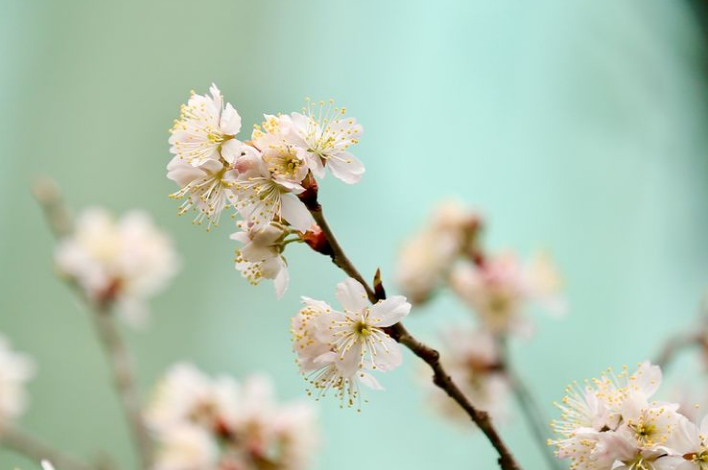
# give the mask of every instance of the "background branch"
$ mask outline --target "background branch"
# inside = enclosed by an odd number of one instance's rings
[[[142,407],[135,383],[132,360],[114,321],[110,300],[97,303],[87,298],[83,291],[72,282],[68,283],[74,288],[82,300],[89,308],[97,335],[105,352],[112,372],[114,385],[121,402],[122,408],[128,422],[133,443],[142,469],[147,470],[152,466],[152,441],[142,418]],[[33,194],[41,206],[50,229],[58,240],[72,233],[73,223],[56,183],[48,178],[41,178],[33,186]]]
[[[134,378],[132,360],[119,333],[114,317],[106,307],[97,307],[92,309],[92,316],[96,332],[101,342],[111,369],[114,386],[120,398],[124,412],[131,430],[131,436],[142,468],[149,469],[152,463],[152,442],[142,417],[142,407]]]
[[[14,427],[3,427],[0,437],[0,443],[4,446],[37,462],[44,460],[50,461],[57,469],[66,470],[96,470],[97,468],[55,449],[41,440]]]

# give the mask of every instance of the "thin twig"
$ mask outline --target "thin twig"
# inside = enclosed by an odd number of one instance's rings
[[[553,454],[548,445],[548,421],[529,390],[519,376],[512,371],[507,366],[506,373],[511,385],[512,392],[530,428],[536,442],[549,468],[556,470],[561,470],[564,468]]]
[[[676,334],[668,339],[665,343],[660,353],[652,363],[659,366],[662,370],[665,373],[678,355],[685,350],[696,346],[705,348],[708,347],[708,294],[706,294],[702,300],[698,308],[697,325],[694,325],[691,330]]]
[[[50,461],[57,469],[66,470],[96,470],[94,467],[74,457],[55,449],[41,440],[25,432],[13,427],[3,427],[0,437],[0,443],[4,446],[37,462],[44,460]]]
[[[439,352],[418,340],[410,334],[401,322],[390,327],[389,332],[392,338],[405,346],[429,365],[433,372],[433,382],[464,409],[471,419],[485,435],[499,455],[498,462],[502,470],[521,470],[521,468],[495,428],[488,413],[474,407],[464,395],[445,370],[441,364]],[[364,286],[370,301],[375,304],[384,298],[383,290],[379,289],[379,296],[370,286],[346,255],[324,217],[321,205],[316,201],[316,197],[302,198],[329,243],[330,255],[333,263]]]
[[[142,468],[150,469],[152,461],[152,449],[150,436],[142,418],[142,407],[135,382],[133,371],[132,360],[118,330],[114,317],[108,309],[99,307],[92,308],[92,316],[96,332],[101,342],[111,369],[115,388],[120,398],[124,412],[131,430],[131,434]]]
[[[132,359],[114,322],[114,317],[110,309],[110,302],[97,303],[87,298],[82,291],[74,283],[69,283],[77,292],[79,296],[89,309],[92,317],[97,335],[106,354],[114,380],[114,385],[121,402],[123,410],[127,420],[137,456],[143,469],[147,470],[151,467],[152,459],[152,442],[142,418],[142,406],[134,379]],[[38,181],[33,187],[33,192],[43,211],[51,231],[59,239],[71,233],[73,224],[56,184],[53,180],[45,178]]]
[[[551,469],[556,470],[562,470],[563,467],[550,449],[547,442],[549,437],[548,433],[549,429],[548,425],[549,421],[545,416],[541,408],[524,382],[511,365],[508,348],[507,338],[502,335],[496,336],[496,342],[499,353],[500,370],[505,374],[510,385],[512,392],[523,415],[529,426],[534,439],[546,462]]]

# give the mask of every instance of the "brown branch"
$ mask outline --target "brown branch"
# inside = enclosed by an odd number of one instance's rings
[[[498,453],[498,463],[503,470],[521,470],[521,468],[495,428],[490,417],[487,412],[475,408],[464,395],[442,366],[439,352],[418,340],[410,334],[401,321],[388,329],[388,333],[398,342],[406,347],[430,366],[433,372],[433,382],[465,410],[470,418],[482,431]],[[324,217],[321,205],[316,200],[316,188],[305,196],[301,197],[329,243],[329,254],[333,263],[341,269],[348,275],[363,285],[370,301],[374,304],[386,297],[382,289],[377,289],[379,296],[359,272],[346,255]]]
[[[3,427],[0,436],[0,442],[3,446],[37,462],[44,460],[50,461],[57,469],[66,470],[96,470],[96,468],[72,456],[66,454],[54,448],[37,438],[14,427]]]

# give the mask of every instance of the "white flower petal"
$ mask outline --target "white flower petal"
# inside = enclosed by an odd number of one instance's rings
[[[408,315],[411,309],[411,304],[407,302],[406,298],[402,296],[393,296],[379,302],[371,307],[370,317],[376,326],[387,327],[399,322]]]
[[[359,282],[349,277],[348,279],[338,284],[336,294],[337,299],[347,312],[359,313],[365,310],[369,304],[368,296],[363,286]]]
[[[308,230],[314,223],[312,216],[304,204],[294,194],[283,194],[281,201],[281,214],[283,219],[285,220],[297,230],[304,232]]]
[[[359,182],[365,171],[363,163],[355,157],[347,152],[341,152],[336,158],[332,158],[327,161],[327,165],[334,176],[348,184],[354,184]]]

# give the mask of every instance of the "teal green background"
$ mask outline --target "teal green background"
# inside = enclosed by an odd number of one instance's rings
[[[0,330],[38,361],[39,374],[30,386],[31,406],[21,424],[67,451],[86,457],[107,449],[126,468],[134,468],[124,424],[108,382],[103,358],[82,309],[52,272],[52,240],[27,187],[38,174],[55,177],[73,208],[99,204],[117,211],[144,207],[176,240],[185,267],[170,289],[153,301],[154,326],[146,333],[125,332],[138,360],[138,376],[143,392],[176,360],[191,360],[206,370],[243,376],[256,370],[273,374],[282,398],[304,398],[304,384],[293,363],[287,327],[302,294],[333,301],[334,285],[344,278],[326,260],[298,246],[288,250],[292,281],[286,297],[276,302],[269,283],[253,289],[234,271],[230,223],[209,234],[174,215],[173,184],[165,178],[168,129],[191,88],[203,93],[214,80],[243,116],[246,130],[265,112],[298,110],[305,97],[334,98],[362,122],[366,133],[355,151],[368,168],[361,184],[349,187],[329,176],[322,184],[322,200],[333,226],[354,261],[369,275],[380,265],[390,290],[399,243],[423,221],[434,202],[455,195],[486,213],[490,248],[515,247],[526,255],[539,246],[554,253],[566,280],[570,314],[561,322],[537,315],[538,334],[532,341],[513,344],[516,364],[549,413],[569,381],[596,374],[609,365],[633,364],[654,355],[666,333],[688,325],[706,285],[708,225],[706,45],[695,18],[684,2],[663,0],[419,1],[279,1],[1,0],[0,15]],[[363,413],[337,409],[334,403],[320,403],[324,441],[314,469],[495,469],[493,451],[478,433],[447,424],[425,407],[414,358],[406,354],[405,366],[380,378],[387,392],[371,392]],[[413,313],[408,328],[433,343],[437,326],[469,315],[449,297]],[[517,417],[501,429],[527,470],[544,466],[523,422]],[[31,463],[0,449],[0,468],[34,468]],[[676,373],[692,378],[697,370],[686,367]]]

